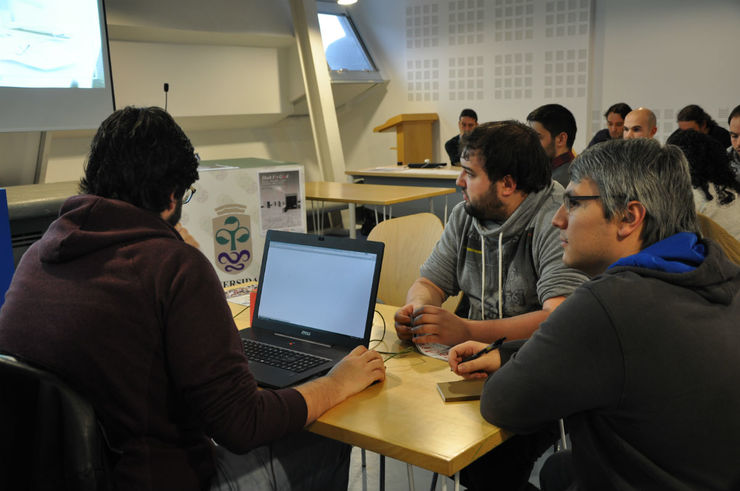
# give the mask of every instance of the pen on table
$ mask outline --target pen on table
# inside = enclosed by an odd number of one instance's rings
[[[489,352],[499,348],[503,343],[506,339],[506,336],[498,339],[494,342],[490,344],[478,352],[468,357],[465,358],[460,362],[463,363],[474,360]]]

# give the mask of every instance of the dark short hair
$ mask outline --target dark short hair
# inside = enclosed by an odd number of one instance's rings
[[[615,113],[620,115],[624,120],[627,114],[632,111],[631,107],[625,103],[616,103],[609,107],[604,114],[604,117],[607,118],[610,113]]]
[[[728,125],[731,124],[731,120],[737,117],[740,117],[740,104],[733,109],[728,118]]]
[[[677,122],[695,121],[700,126],[704,123],[708,127],[717,126],[717,123],[698,105],[693,104],[686,106],[679,111],[677,115]]]
[[[568,109],[561,105],[557,104],[548,104],[539,107],[531,112],[527,117],[528,122],[538,121],[553,137],[563,132],[567,134],[566,146],[571,150],[575,140],[577,128],[575,119],[573,115]]]
[[[527,193],[540,191],[551,183],[551,164],[539,140],[537,133],[529,127],[517,121],[510,120],[506,121],[484,123],[478,126],[468,135],[462,135],[463,155],[467,157],[469,152],[476,151],[483,160],[485,169],[490,181],[495,182],[510,174],[517,184],[517,189]]]
[[[460,114],[459,119],[461,119],[464,117],[469,117],[473,119],[477,122],[478,121],[478,117],[476,112],[472,109],[468,108],[462,110]]]
[[[702,190],[707,200],[711,201],[715,195],[720,204],[726,204],[731,202],[736,198],[735,194],[740,193],[740,184],[735,179],[735,175],[732,169],[723,144],[706,134],[692,130],[679,130],[670,135],[666,143],[679,147],[683,152],[689,163],[692,186]],[[710,192],[710,184],[712,184],[713,192]]]
[[[176,199],[180,199],[186,190],[198,177],[198,160],[190,141],[171,116],[161,108],[155,107],[140,108],[130,106],[116,111],[102,123],[93,139],[84,175],[80,183],[80,189],[84,193],[125,201],[143,209],[159,213],[170,205],[170,195],[174,193]]]

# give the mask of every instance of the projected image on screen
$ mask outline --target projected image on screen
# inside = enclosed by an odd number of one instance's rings
[[[0,0],[0,87],[37,88],[105,88],[105,76],[97,0]]]

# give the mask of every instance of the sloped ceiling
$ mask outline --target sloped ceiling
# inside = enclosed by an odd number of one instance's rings
[[[288,1],[283,0],[106,0],[107,22],[111,39],[123,40],[199,44],[219,44],[274,47],[289,46],[294,42],[293,29]]]

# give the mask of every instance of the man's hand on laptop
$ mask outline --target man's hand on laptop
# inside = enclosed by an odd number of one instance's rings
[[[373,350],[369,350],[363,346],[358,346],[347,355],[324,376],[301,385],[295,388],[304,396],[307,407],[307,424],[311,423],[327,410],[340,403],[347,398],[361,391],[374,382],[385,380],[385,367],[381,355]]]
[[[383,360],[380,354],[373,350],[369,350],[363,346],[357,346],[336,365],[330,370],[327,376],[336,382],[339,393],[343,396],[342,399],[349,397],[361,391],[371,384],[377,381],[383,381],[385,378],[385,368]]]
[[[437,343],[449,346],[455,345],[471,339],[472,336],[469,327],[469,321],[455,315],[440,307],[429,305],[424,305],[414,310],[412,315],[413,319],[410,331],[412,337],[412,341],[416,343]]]

